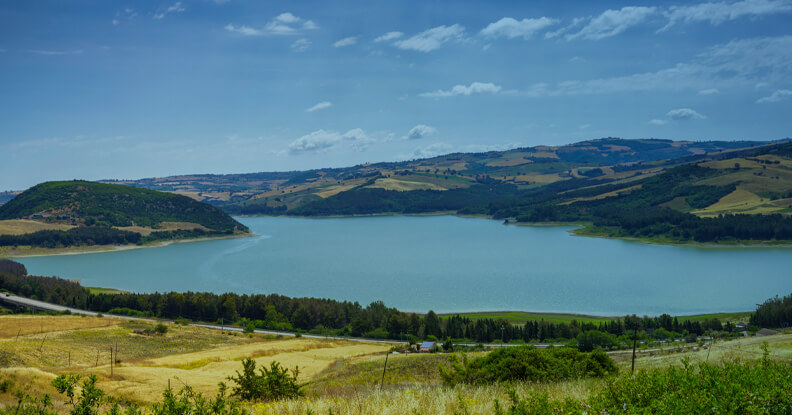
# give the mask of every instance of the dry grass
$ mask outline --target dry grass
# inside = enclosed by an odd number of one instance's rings
[[[139,233],[144,236],[147,236],[153,232],[162,231],[185,230],[189,230],[200,229],[206,231],[210,231],[212,230],[196,223],[184,222],[162,222],[158,228],[136,226],[116,227],[117,229]]]
[[[0,339],[8,338],[23,337],[30,335],[93,328],[115,326],[126,320],[102,317],[60,316],[37,316],[15,315],[9,315],[7,316],[0,316]]]
[[[318,415],[332,413],[342,415],[353,414],[357,415],[370,414],[396,415],[413,414],[426,414],[449,415],[459,413],[482,414],[490,414],[494,412],[494,398],[503,403],[508,402],[507,392],[509,387],[513,388],[522,396],[532,393],[546,393],[553,398],[560,399],[567,397],[582,399],[602,385],[603,381],[595,379],[585,379],[554,383],[515,383],[508,386],[502,385],[474,386],[463,385],[452,388],[430,386],[419,384],[408,387],[387,390],[380,392],[377,384],[360,387],[353,396],[333,396],[317,397],[252,405],[252,414],[305,414],[309,409]]]
[[[379,188],[387,190],[401,191],[424,190],[447,190],[446,188],[430,183],[424,182],[400,180],[391,178],[381,178],[376,180],[374,184],[366,187],[369,188]]]
[[[64,224],[48,223],[30,220],[20,219],[14,219],[12,220],[0,220],[0,235],[18,235],[36,232],[43,230],[69,230],[75,226]]]
[[[260,366],[276,361],[289,368],[299,367],[301,380],[309,380],[339,359],[351,359],[358,356],[387,351],[389,345],[299,338],[282,339],[264,336],[228,335],[215,330],[168,324],[169,330],[165,336],[133,334],[135,329],[152,329],[154,322],[68,316],[42,317],[3,317],[1,327],[14,336],[0,341],[0,376],[8,377],[10,373],[24,373],[24,379],[16,384],[32,384],[27,391],[36,395],[51,392],[47,382],[60,373],[95,374],[99,376],[98,386],[113,396],[125,398],[135,402],[150,403],[158,400],[170,381],[175,389],[182,383],[188,384],[201,392],[212,395],[216,392],[217,384],[242,368],[241,359],[253,357]],[[37,332],[16,338],[16,331],[6,322],[13,322],[13,327],[30,325]],[[110,348],[118,345],[117,362],[110,377]],[[13,394],[2,394],[0,398],[0,406],[14,401]],[[38,333],[42,318],[45,323],[43,333]],[[90,327],[97,324],[111,324],[107,327]]]
[[[538,183],[544,184],[553,183],[562,180],[566,180],[566,178],[562,178],[556,173],[551,174],[525,175],[519,175],[514,177],[515,181],[523,182]]]
[[[342,192],[352,189],[358,185],[356,184],[348,184],[346,185],[342,185],[330,186],[319,192],[315,193],[318,196],[322,198],[327,198],[335,195]]]

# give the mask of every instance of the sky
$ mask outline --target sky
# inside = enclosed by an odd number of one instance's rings
[[[773,140],[792,135],[792,0],[637,2],[593,1],[335,1],[184,0],[180,1],[28,0],[0,2],[0,190],[22,190],[42,181],[78,179],[131,179],[193,173],[239,173],[349,166],[367,162],[406,160],[454,152],[497,150],[536,145],[558,145],[605,137],[687,140]]]

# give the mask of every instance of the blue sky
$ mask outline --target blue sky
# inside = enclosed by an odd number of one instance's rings
[[[555,145],[602,137],[685,139],[689,140],[780,139],[792,134],[792,0],[753,0],[713,2],[569,2],[361,1],[357,2],[217,0],[149,1],[27,1],[0,3],[0,190],[26,188],[43,180],[133,178],[195,173],[234,173],[348,166],[364,162],[402,160],[457,151],[477,151],[546,144]]]

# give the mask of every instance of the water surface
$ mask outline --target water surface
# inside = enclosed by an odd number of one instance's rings
[[[658,246],[618,240],[571,236],[568,227],[505,226],[494,220],[440,216],[411,217],[391,216],[321,219],[268,217],[240,218],[258,237],[196,242],[149,249],[19,259],[32,274],[78,279],[86,286],[112,287],[135,292],[194,291],[264,293],[358,301],[364,305],[377,299],[402,310],[424,312],[430,309],[440,312],[502,310],[518,310],[619,315],[630,313],[655,315],[660,313],[681,314],[752,310],[767,298],[792,293],[792,250],[787,248],[730,248],[722,249]]]

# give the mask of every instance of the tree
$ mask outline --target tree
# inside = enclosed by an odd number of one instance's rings
[[[236,376],[227,377],[237,385],[232,387],[232,396],[236,396],[243,400],[254,401],[262,400],[266,401],[287,398],[295,398],[303,396],[303,384],[298,383],[299,368],[295,367],[290,374],[288,370],[275,361],[271,362],[270,368],[262,367],[256,375],[256,361],[249,358],[243,361],[243,372],[236,371]]]

